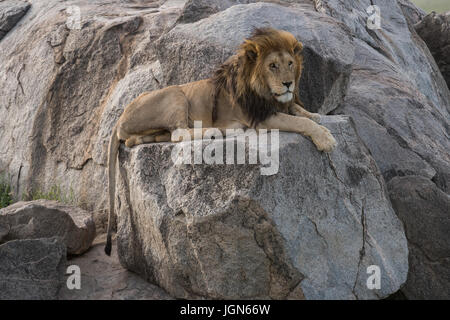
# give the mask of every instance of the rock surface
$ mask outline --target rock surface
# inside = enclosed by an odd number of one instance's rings
[[[0,210],[0,227],[0,243],[18,239],[29,239],[59,237],[66,246],[68,254],[76,255],[81,254],[88,250],[96,234],[95,229],[95,225],[91,214],[79,208],[61,204],[55,201],[41,200],[27,202],[19,202],[8,207]],[[5,230],[2,235],[2,229]]]
[[[139,146],[133,149],[122,148],[119,156],[121,165],[118,175],[118,250],[121,263],[129,269],[143,275],[150,281],[156,283],[178,298],[237,299],[241,298],[276,299],[366,299],[383,298],[399,289],[406,279],[408,250],[402,226],[391,207],[382,178],[373,160],[359,139],[349,119],[345,117],[332,117],[322,119],[338,140],[339,148],[330,155],[317,152],[311,141],[297,134],[280,133],[279,148],[271,140],[275,152],[279,152],[279,173],[269,176],[261,176],[260,165],[174,165],[170,157],[174,144],[168,143]],[[382,285],[380,290],[370,290],[366,287],[367,275],[366,270],[371,264],[381,267]],[[225,140],[208,141],[203,142],[203,150],[210,150],[214,145],[222,147]],[[238,138],[226,138],[231,141]]]
[[[66,258],[66,252],[65,245],[57,238],[45,238],[41,239],[14,240],[0,245],[0,300],[50,300],[57,299],[59,290],[62,283]]]
[[[9,32],[26,13],[30,7],[29,3],[25,1],[15,0],[5,0],[0,2],[0,40]]]
[[[391,201],[398,216],[402,220],[409,243],[409,266],[410,270],[407,283],[402,289],[403,292],[408,299],[418,300],[423,299],[450,299],[450,209],[450,196],[441,191],[429,180],[423,177],[415,176],[397,177],[391,180],[388,185]]]
[[[425,11],[415,6],[411,1],[407,0],[397,0],[398,3],[403,12],[405,17],[407,20],[409,24],[413,25],[417,23],[423,19],[426,15]]]
[[[67,261],[67,267],[74,265],[80,267],[81,277],[81,290],[70,290],[64,285],[59,292],[58,296],[59,300],[167,300],[172,298],[160,288],[152,284],[121,266],[118,257],[115,242],[111,256],[109,257],[104,254],[104,242],[98,242],[86,253],[82,256],[76,257]]]
[[[448,86],[450,87],[450,12],[443,14],[439,14],[432,12],[415,25],[415,29],[420,36],[426,43],[429,48],[439,67]]]

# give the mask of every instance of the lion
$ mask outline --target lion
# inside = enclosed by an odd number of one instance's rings
[[[186,129],[194,140],[193,121],[202,121],[204,130],[215,127],[223,132],[227,129],[277,129],[283,131],[300,133],[310,138],[319,151],[330,152],[336,146],[336,141],[328,129],[320,125],[320,115],[306,111],[303,107],[298,95],[298,86],[303,66],[302,44],[290,32],[269,28],[254,29],[253,34],[241,44],[237,52],[216,70],[212,78],[144,93],[127,106],[113,129],[109,144],[108,165],[110,206],[105,253],[110,256],[111,250],[112,217],[114,213],[115,199],[115,171],[120,141],[125,141],[125,145],[130,148],[140,144],[158,142],[180,142],[179,139],[172,139],[172,132],[178,129]]]

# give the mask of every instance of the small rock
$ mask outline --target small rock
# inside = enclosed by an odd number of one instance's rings
[[[8,230],[2,237],[0,232],[0,241],[5,242],[18,239],[26,239],[47,238],[56,236],[60,237],[67,248],[67,253],[75,255],[81,254],[89,248],[95,236],[95,226],[91,214],[79,208],[67,205],[64,205],[54,201],[42,200],[27,202],[19,202],[8,207],[0,210],[0,225],[6,226],[2,229]]]

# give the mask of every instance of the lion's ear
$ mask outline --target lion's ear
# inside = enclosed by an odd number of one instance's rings
[[[294,48],[294,54],[296,55],[300,55],[302,53],[303,49],[303,44],[301,42],[297,42]]]
[[[250,61],[254,62],[257,60],[258,54],[258,50],[256,44],[251,41],[247,40],[246,40],[242,47],[244,49],[246,56]]]

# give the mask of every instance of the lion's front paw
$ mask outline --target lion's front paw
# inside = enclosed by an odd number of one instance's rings
[[[125,143],[126,147],[131,148],[135,146],[136,144],[136,139],[135,137],[131,137],[129,138],[125,141]]]
[[[337,143],[335,139],[331,133],[326,127],[322,126],[318,126],[317,131],[316,133],[311,136],[313,142],[316,146],[319,151],[330,152],[336,147]]]
[[[321,115],[317,113],[313,113],[310,115],[310,119],[315,122],[319,124],[321,121]]]

